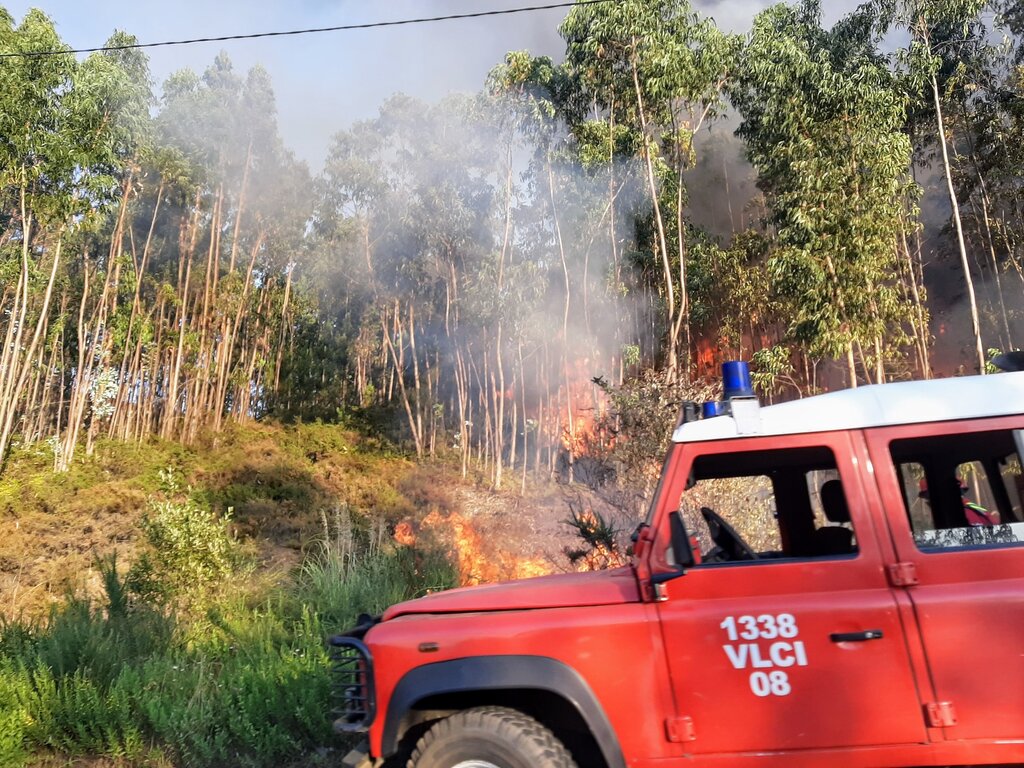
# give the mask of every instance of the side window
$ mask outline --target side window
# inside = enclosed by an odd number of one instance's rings
[[[845,493],[837,471],[834,454],[828,448],[812,448],[704,455],[694,459],[691,486],[682,494],[679,507],[688,530],[694,536],[702,565],[726,563],[765,563],[788,559],[852,556],[858,551]]]
[[[889,448],[902,483],[903,499],[915,541],[919,549],[925,552],[980,547],[1004,547],[1024,544],[1024,510],[1022,504],[1024,481],[1017,439],[1012,431],[1004,430],[909,439],[894,441]]]

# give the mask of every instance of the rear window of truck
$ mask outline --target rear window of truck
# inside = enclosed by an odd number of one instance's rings
[[[1017,546],[1024,544],[1024,475],[1020,456],[1022,440],[1020,430],[994,430],[897,440],[891,444],[890,451],[901,481],[903,500],[915,542],[921,551],[943,551],[953,549]]]

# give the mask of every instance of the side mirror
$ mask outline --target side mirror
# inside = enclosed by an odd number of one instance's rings
[[[690,539],[685,529],[682,518],[678,511],[669,513],[669,520],[671,539],[671,545],[676,568],[672,571],[653,575],[652,580],[653,585],[660,585],[685,575],[686,571],[695,565],[695,558]]]

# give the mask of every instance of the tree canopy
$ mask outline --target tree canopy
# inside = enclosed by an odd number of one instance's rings
[[[710,377],[723,358],[753,358],[765,395],[791,397],[831,387],[984,369],[990,349],[1019,346],[1022,333],[1022,25],[1017,4],[976,0],[876,0],[826,29],[818,0],[781,3],[759,13],[746,36],[727,34],[685,0],[628,1],[574,7],[563,21],[564,61],[511,51],[475,92],[431,103],[395,94],[372,119],[338,128],[324,168],[311,173],[281,139],[273,84],[263,67],[239,73],[223,52],[203,72],[181,71],[156,86],[141,51],[4,57],[0,68],[0,452],[44,448],[61,470],[103,438],[140,442],[154,436],[188,443],[231,422],[264,418],[370,420],[422,455],[454,453],[467,473],[481,467],[495,486],[538,473],[582,473],[581,460],[625,440],[630,426],[608,392],[659,388],[658,403],[710,390]],[[0,53],[68,50],[45,15],[33,10],[19,23],[0,10]],[[757,181],[753,195],[737,194],[747,178]],[[730,211],[709,221],[712,200]]]

